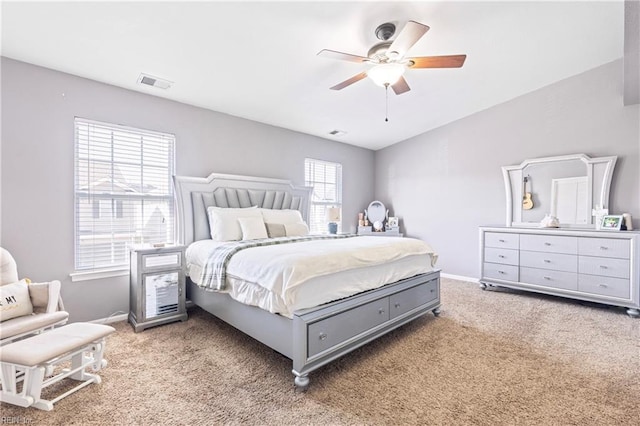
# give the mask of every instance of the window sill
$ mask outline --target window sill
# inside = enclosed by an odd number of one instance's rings
[[[70,274],[72,282],[83,281],[116,277],[121,276],[129,276],[129,268],[124,268],[122,269],[117,269],[101,270],[85,272],[75,272]]]

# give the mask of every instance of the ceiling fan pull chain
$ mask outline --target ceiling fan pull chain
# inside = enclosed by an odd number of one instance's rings
[[[385,85],[385,122],[388,122],[388,89],[389,85],[387,82]]]

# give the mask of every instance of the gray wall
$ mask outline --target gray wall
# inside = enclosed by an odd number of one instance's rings
[[[623,107],[623,62],[618,60],[554,84],[376,152],[376,198],[388,205],[393,213],[401,218],[401,225],[406,234],[424,239],[440,254],[439,265],[445,273],[477,278],[479,273],[479,247],[478,226],[505,223],[506,201],[500,166],[518,164],[528,158],[584,153],[592,157],[618,155],[618,160],[614,174],[610,199],[610,213],[630,212],[634,217],[634,228],[640,224],[639,192],[640,112],[638,105]]]
[[[343,163],[343,203],[344,229],[353,231],[357,215],[374,197],[374,151],[367,150],[131,91],[16,61],[2,57],[1,89],[2,101],[0,180],[1,229],[0,244],[11,252],[17,260],[20,277],[30,277],[33,281],[62,280],[63,297],[72,321],[92,320],[128,311],[128,277],[72,282],[68,275],[74,271],[74,197],[74,116],[176,134],[177,140],[177,175],[205,176],[212,172],[290,179],[297,184],[304,184],[304,158],[309,157]]]

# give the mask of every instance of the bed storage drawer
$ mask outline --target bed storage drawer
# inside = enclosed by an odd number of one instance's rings
[[[336,315],[321,320],[308,325],[308,356],[313,356],[376,326],[384,323],[389,320],[389,297],[385,297],[355,308],[340,313]]]
[[[390,314],[391,319],[395,318],[418,307],[438,298],[438,284],[436,279],[431,281],[411,288],[390,296],[389,300]]]

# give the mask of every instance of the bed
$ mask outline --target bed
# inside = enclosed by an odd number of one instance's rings
[[[178,242],[187,246],[187,298],[196,305],[292,360],[295,387],[304,390],[308,385],[311,372],[396,328],[430,312],[437,316],[440,311],[440,271],[433,266],[438,255],[424,248],[426,244],[410,238],[342,235],[316,237],[305,234],[251,241],[228,258],[224,276],[207,281],[209,267],[205,261],[220,245],[210,237],[218,225],[210,226],[209,215],[214,208],[216,212],[260,210],[264,214],[276,215],[296,213],[306,222],[309,215],[311,188],[295,186],[288,180],[217,174],[203,177],[174,176],[178,218]],[[321,258],[306,259],[295,267],[295,275],[282,260],[283,271],[265,274],[263,266],[248,268],[266,258],[275,265],[277,260],[305,253],[328,253]],[[347,267],[340,264],[345,252],[335,254],[329,246],[358,253],[356,262],[370,262]],[[274,283],[262,282],[272,275]]]

